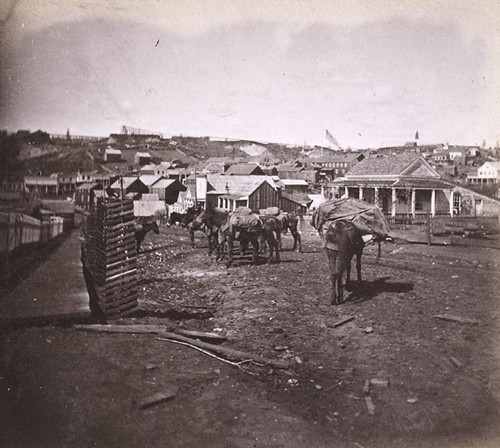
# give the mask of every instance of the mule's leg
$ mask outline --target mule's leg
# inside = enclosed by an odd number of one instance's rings
[[[347,252],[343,251],[339,251],[337,255],[337,263],[336,267],[337,279],[338,302],[339,304],[344,302],[344,291],[343,278],[345,272],[346,274],[346,283],[345,287],[349,290],[351,289],[350,276],[351,265],[352,253]]]
[[[356,260],[357,278],[358,282],[360,283],[362,282],[361,271],[361,266],[362,250],[361,250],[356,253]]]
[[[346,281],[345,288],[347,291],[351,291],[352,289],[350,274],[351,274],[351,259],[349,258],[348,262],[347,260],[345,271],[346,269]]]
[[[189,234],[191,243],[191,247],[194,248],[195,246],[195,239],[194,234],[194,230],[190,225],[189,230]],[[210,249],[210,244],[209,246],[209,251]],[[210,252],[209,253],[210,255]]]
[[[252,262],[255,264],[257,264],[258,260],[259,248],[259,243],[257,235],[255,235],[251,240],[253,251]]]
[[[338,305],[338,296],[337,292],[338,288],[337,273],[337,252],[333,250],[326,248],[328,258],[331,278],[331,285],[332,289],[331,294],[331,305]]]
[[[271,232],[270,236],[269,246],[273,245],[275,250],[275,258],[276,262],[279,262],[280,260],[280,251],[281,247],[279,242],[275,239],[273,233]],[[269,261],[270,261],[272,257],[272,250],[270,256]]]
[[[233,261],[233,235],[231,234],[230,233],[227,237],[227,242],[226,240],[227,246],[227,254],[228,256],[227,267],[230,267]]]
[[[294,244],[292,250],[293,251],[295,251],[297,248],[298,252],[301,252],[302,250],[301,241],[301,237],[297,229],[293,229],[291,228],[290,230],[292,235],[294,239]]]
[[[274,237],[273,232],[269,232],[266,236],[266,240],[269,247],[269,256],[267,260],[267,264],[270,264],[272,260],[274,251],[276,254],[276,260],[278,263],[279,259],[279,247],[278,243]]]

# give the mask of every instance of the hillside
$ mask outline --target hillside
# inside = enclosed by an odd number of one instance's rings
[[[124,136],[122,138],[109,144],[108,139],[104,139],[100,142],[69,142],[55,140],[41,145],[36,145],[23,143],[19,144],[19,155],[16,160],[10,160],[8,177],[16,177],[24,175],[49,175],[53,173],[74,173],[79,171],[90,171],[97,168],[104,160],[104,149],[109,146],[122,150],[122,158],[129,163],[133,163],[135,152],[140,151],[149,152],[156,164],[162,161],[179,161],[186,164],[195,164],[213,157],[247,158],[282,161],[294,159],[300,157],[302,148],[296,147],[289,147],[275,143],[269,144],[264,144],[248,141],[211,141],[207,138],[183,137],[176,137],[166,140],[147,141],[146,136]],[[259,148],[255,154],[250,151],[244,151],[240,149]]]

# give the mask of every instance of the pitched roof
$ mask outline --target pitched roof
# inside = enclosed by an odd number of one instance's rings
[[[161,179],[153,185],[152,184],[152,188],[156,189],[159,188],[168,188],[171,184],[176,183],[178,183],[177,179]]]
[[[232,176],[212,174],[207,174],[207,183],[214,189],[206,193],[227,194],[240,197],[245,197],[249,195],[259,187],[263,182],[267,182],[274,188],[276,188],[275,182],[271,176],[249,175]]]
[[[149,187],[153,186],[153,185],[161,179],[164,177],[161,175],[141,175],[139,178],[143,184]]]
[[[252,175],[250,174],[256,173],[262,175],[263,173],[262,169],[257,165],[253,164],[234,164],[236,165],[231,165],[225,172],[226,175]]]
[[[401,154],[399,155],[394,155],[390,156],[365,158],[346,173],[346,177],[350,177],[356,175],[398,175],[402,173],[414,162],[422,156],[415,154]]]
[[[312,200],[309,195],[305,194],[295,193],[283,193],[282,196],[287,199],[291,201],[304,206],[307,207],[313,202],[313,198]]]
[[[136,181],[140,179],[137,177],[124,176],[121,182],[120,178],[115,181],[110,187],[110,188],[114,189],[121,188],[122,186],[122,181],[123,183],[123,188],[126,189]]]

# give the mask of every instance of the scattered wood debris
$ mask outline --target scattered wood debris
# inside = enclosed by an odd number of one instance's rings
[[[370,381],[368,378],[365,382],[363,389],[363,393],[365,394],[369,394],[370,390]]]
[[[168,390],[166,391],[157,393],[147,397],[143,398],[136,402],[138,407],[141,409],[145,409],[152,406],[165,402],[174,398],[177,393],[173,390]]]
[[[355,316],[350,316],[348,317],[343,319],[337,322],[332,325],[332,328],[336,328],[349,322],[355,319]]]
[[[456,368],[460,368],[459,369],[464,367],[464,363],[457,358],[450,356],[451,363],[452,362],[455,366]]]
[[[227,340],[227,337],[223,335],[217,333],[207,332],[203,332],[188,330],[180,329],[176,331],[184,336],[191,337],[196,339],[205,340],[210,340],[214,341],[223,342]]]
[[[440,319],[448,321],[452,321],[467,324],[477,325],[481,323],[479,320],[467,318],[446,314],[439,314],[441,315],[436,315],[433,317]]]
[[[289,363],[281,360],[273,360],[257,355],[252,354],[226,347],[216,345],[201,341],[197,339],[192,339],[170,331],[165,331],[165,327],[152,325],[110,325],[92,324],[90,325],[74,325],[74,328],[87,331],[96,332],[123,333],[149,333],[158,334],[161,338],[159,339],[168,341],[172,340],[181,342],[185,344],[207,350],[211,352],[219,354],[228,358],[228,359],[243,362],[252,362],[263,365],[269,365],[276,368],[285,369],[289,369]]]
[[[375,406],[370,396],[365,397],[365,399],[367,407],[368,412],[370,415],[374,415],[375,413]]]
[[[380,387],[387,388],[389,385],[389,380],[385,380],[376,378],[372,378],[370,381],[370,385],[376,387]]]

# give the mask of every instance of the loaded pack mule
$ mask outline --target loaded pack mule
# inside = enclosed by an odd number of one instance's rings
[[[298,218],[296,214],[281,211],[276,207],[271,207],[267,209],[260,210],[259,216],[263,222],[270,219],[274,219],[276,222],[276,240],[278,241],[279,249],[282,250],[282,234],[286,234],[290,230],[294,240],[292,251],[296,250],[300,253],[302,249],[300,233],[298,231]],[[262,249],[265,249],[265,245],[263,240],[261,240]]]
[[[345,198],[329,201],[320,205],[313,214],[311,222],[313,226],[324,239],[324,244],[328,257],[332,287],[331,300],[332,304],[342,303],[344,290],[343,279],[344,273],[346,273],[346,289],[351,287],[350,271],[352,258],[356,254],[357,280],[361,283],[361,259],[365,241],[377,242],[379,246],[378,254],[380,257],[380,241],[393,241],[389,234],[390,229],[380,209],[376,206],[357,199]]]
[[[240,242],[240,253],[244,253],[250,243],[252,246],[252,262],[257,264],[259,256],[259,240],[264,240],[268,245],[270,249],[267,264],[271,262],[274,254],[276,262],[280,262],[279,246],[275,236],[277,229],[277,225],[275,220],[269,220],[263,221],[249,209],[245,207],[240,207],[234,213],[230,215],[227,224],[221,228],[219,242],[221,247],[226,247],[227,257],[228,257],[227,266],[230,267],[233,262],[233,253],[234,241]]]
[[[362,280],[361,273],[361,261],[364,245],[361,233],[352,223],[342,220],[338,220],[329,225],[324,236],[325,240],[325,246],[329,263],[332,288],[331,299],[331,304],[339,304],[343,302],[343,295],[344,291],[343,278],[344,273],[346,273],[346,278],[345,289],[351,290],[351,281],[350,277],[351,265],[351,261],[354,255],[356,256],[356,262],[357,280],[360,284]]]

